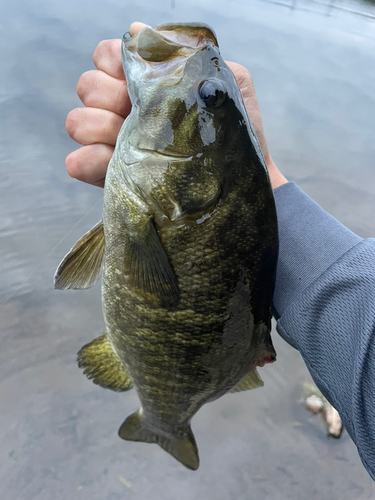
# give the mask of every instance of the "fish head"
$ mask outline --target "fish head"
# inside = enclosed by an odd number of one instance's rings
[[[135,36],[128,38],[124,35],[122,50],[124,70],[128,84],[129,97],[132,103],[132,116],[137,125],[129,136],[131,145],[142,150],[152,151],[164,155],[179,158],[187,158],[202,155],[206,158],[218,151],[222,154],[229,148],[234,149],[233,138],[239,128],[245,128],[258,155],[263,158],[259,145],[250,123],[235,77],[221,56],[214,31],[208,25],[195,23],[163,24],[155,28],[145,27]]]
[[[262,152],[252,127],[235,77],[221,56],[215,34],[206,24],[164,24],[155,28],[145,27],[136,35],[130,38],[124,36],[122,48],[123,62],[132,109],[119,136],[118,143],[126,168],[126,177],[148,203],[152,202],[163,220],[182,223],[189,217],[198,220],[211,210],[237,186],[241,185],[244,177],[249,180],[249,168],[261,170],[261,175],[268,176]]]

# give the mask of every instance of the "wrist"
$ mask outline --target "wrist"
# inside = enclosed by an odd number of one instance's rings
[[[272,189],[275,189],[280,186],[288,182],[288,181],[284,176],[278,169],[273,161],[271,157],[267,160],[267,166],[269,174],[272,187]]]

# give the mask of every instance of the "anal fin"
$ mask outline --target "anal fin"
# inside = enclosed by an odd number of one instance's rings
[[[260,377],[256,369],[255,369],[250,372],[250,373],[228,392],[233,393],[240,392],[253,389],[264,386],[264,382],[263,381]]]
[[[83,368],[84,374],[96,384],[114,391],[121,392],[132,389],[132,380],[127,374],[116,352],[115,352],[107,335],[103,335],[90,343],[82,347],[78,353],[77,359],[79,368]]]
[[[149,429],[145,423],[143,410],[142,408],[129,416],[120,427],[119,431],[119,435],[122,439],[132,441],[140,441],[150,443],[156,443],[185,466],[193,471],[199,468],[199,460],[198,451],[193,433],[189,425],[184,434],[173,437],[169,437],[159,434],[153,430]]]

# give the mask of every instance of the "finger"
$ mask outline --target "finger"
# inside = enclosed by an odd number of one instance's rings
[[[243,95],[244,99],[256,97],[255,89],[252,77],[248,70],[241,65],[237,63],[226,61],[226,63],[229,67],[233,73],[235,77]]]
[[[69,113],[66,120],[66,129],[71,138],[82,145],[86,145],[96,143],[102,143],[114,146],[120,129],[124,121],[123,117],[110,111],[96,108],[76,108]]]
[[[129,31],[131,36],[133,36],[143,29],[144,27],[148,26],[150,26],[140,22],[133,22],[130,26]]]
[[[114,39],[112,40],[105,40],[100,42],[96,48],[93,55],[93,61],[97,69],[101,70],[113,77],[119,79],[124,80],[125,78],[122,65],[121,52],[121,43],[122,43],[120,39]]]
[[[125,79],[123,71],[121,55],[121,39],[113,39],[111,40],[105,40],[100,42],[96,48],[93,55],[93,62],[97,68],[118,79]],[[138,22],[133,22],[130,27],[130,32],[131,36],[139,32],[142,28],[146,26],[145,24]]]
[[[128,94],[126,81],[115,78],[100,70],[91,70],[81,75],[77,85],[77,94],[85,106],[95,108],[108,110],[125,117],[130,113],[131,105]]]
[[[253,81],[251,76],[247,69],[237,63],[231,62],[226,62],[232,71],[236,79],[242,94],[245,106],[261,147],[267,165],[271,165],[272,159],[269,152],[267,143],[263,128],[262,118],[259,106]]]
[[[104,187],[105,177],[108,165],[113,153],[114,149],[113,147],[106,144],[91,144],[83,147],[69,154],[66,159],[66,168],[70,176],[81,181],[98,186]]]

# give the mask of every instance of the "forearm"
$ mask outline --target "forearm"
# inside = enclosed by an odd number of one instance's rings
[[[279,220],[280,250],[274,301],[274,307],[278,332],[300,351],[310,372],[321,391],[339,412],[347,429],[358,448],[361,458],[371,476],[375,479],[375,411],[373,403],[375,386],[375,239],[363,240],[357,236],[324,211],[293,184],[289,182],[274,191]]]

